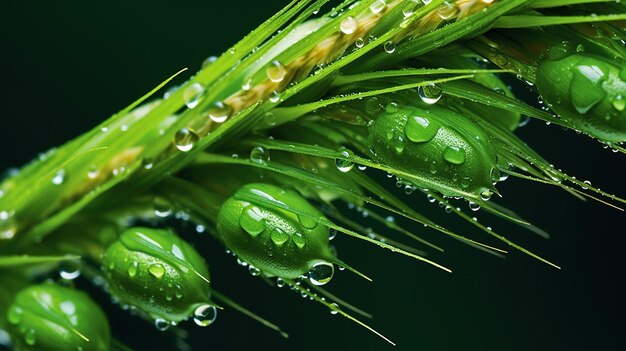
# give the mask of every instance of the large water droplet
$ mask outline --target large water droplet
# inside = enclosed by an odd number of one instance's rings
[[[68,260],[62,261],[59,265],[59,273],[60,277],[64,279],[71,280],[75,279],[80,276],[81,272],[81,262],[78,260]]]
[[[216,319],[217,315],[217,311],[216,307],[211,305],[205,304],[206,305],[201,305],[195,309],[193,319],[195,323],[199,326],[205,327],[211,325]]]
[[[606,68],[598,65],[587,65],[583,64],[572,68],[573,77],[570,86],[570,93],[572,104],[580,114],[585,114],[594,106],[601,101],[606,96],[606,92],[601,85],[605,77]]]
[[[464,163],[466,159],[466,155],[465,151],[462,147],[452,146],[448,146],[443,152],[443,158],[450,163],[459,165]]]
[[[432,123],[427,117],[413,116],[409,117],[405,126],[405,133],[407,137],[410,141],[418,143],[427,142],[433,139],[433,138],[437,133],[439,129],[439,125],[436,123]]]
[[[287,71],[286,67],[282,65],[279,61],[275,60],[268,65],[266,69],[266,74],[268,78],[269,79],[274,82],[281,82],[285,77],[287,73]]]
[[[33,328],[29,328],[24,334],[24,340],[27,345],[34,346],[36,343],[36,333],[34,329]]]
[[[621,112],[622,111],[626,108],[626,100],[623,95],[618,95],[613,98],[612,103],[613,106],[616,110]]]
[[[167,321],[163,319],[159,318],[156,318],[154,322],[156,329],[160,331],[165,331],[170,327],[170,323]]]
[[[239,222],[240,226],[249,234],[254,237],[262,233],[265,229],[264,217],[260,209],[255,206],[251,205],[246,207],[240,217]]]
[[[395,51],[396,47],[395,43],[391,41],[387,41],[383,46],[384,51],[391,54],[392,53]]]
[[[335,164],[338,170],[342,172],[348,172],[353,169],[354,163],[353,161],[339,158],[335,159]],[[349,157],[353,156],[353,155],[350,150],[344,149],[340,151],[341,156],[348,158]]]
[[[270,237],[273,243],[280,246],[281,245],[288,241],[290,236],[280,228],[273,228],[271,232]]]
[[[279,101],[280,99],[280,93],[277,91],[272,91],[270,94],[269,98],[270,102],[275,103]]]
[[[200,139],[198,137],[192,130],[185,128],[181,128],[175,135],[175,144],[177,149],[183,152],[187,152],[191,150],[196,142]]]
[[[383,0],[376,0],[370,5],[370,9],[372,13],[377,14],[384,10],[386,6],[387,6],[385,1]]]
[[[351,16],[349,16],[342,20],[340,24],[340,29],[342,33],[347,34],[353,34],[358,28],[358,20]]]
[[[233,111],[231,107],[221,101],[217,101],[219,102],[214,103],[208,111],[209,118],[216,123],[222,123],[228,119],[232,115]]]
[[[23,312],[22,308],[15,305],[12,305],[9,310],[7,316],[8,322],[14,325],[18,325],[21,321],[23,316]]]
[[[310,282],[315,285],[323,285],[328,283],[332,278],[334,274],[334,265],[330,263],[326,262],[317,262],[312,266],[308,272],[308,277]]]
[[[296,245],[297,247],[301,249],[304,248],[304,247],[306,243],[304,238],[302,234],[298,232],[290,236],[292,240]]]
[[[157,263],[150,265],[148,269],[149,273],[154,277],[158,279],[161,279],[165,274],[165,268],[162,264],[158,263]]]
[[[251,150],[250,155],[250,160],[255,163],[260,164],[266,164],[270,159],[270,154],[268,150],[261,146],[256,146]]]
[[[138,262],[136,261],[134,261],[129,267],[127,271],[128,275],[130,278],[134,278],[137,274],[138,270]]]
[[[305,228],[310,229],[312,229],[316,227],[318,223],[313,219],[309,217],[301,215],[298,214],[297,216],[300,224]]]
[[[55,185],[62,185],[65,180],[65,172],[64,170],[60,170],[56,172],[52,179],[52,183]]]
[[[438,102],[442,96],[442,91],[439,87],[432,83],[431,84],[423,86],[418,87],[418,95],[422,101],[428,104],[434,104]]]
[[[193,109],[199,104],[202,98],[204,91],[204,87],[198,83],[194,83],[184,89],[183,93],[183,97],[185,104],[189,109]]]

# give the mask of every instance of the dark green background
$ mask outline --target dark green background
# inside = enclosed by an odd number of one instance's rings
[[[557,189],[511,179],[498,187],[505,197],[501,200],[554,235],[548,242],[480,212],[479,218],[564,267],[560,272],[514,251],[506,261],[478,252],[430,231],[423,234],[449,249],[445,254],[432,256],[455,271],[451,275],[401,257],[343,238],[335,241],[342,258],[371,275],[375,283],[367,283],[346,272],[339,272],[328,288],[376,315],[371,324],[398,343],[397,350],[616,350],[625,348],[623,286],[624,214],[594,202],[583,203]],[[284,1],[109,1],[105,2],[18,1],[0,4],[0,62],[3,91],[0,97],[0,169],[21,165],[41,152],[82,133],[126,105],[181,68],[188,66],[193,73],[206,56],[218,54],[280,8]],[[331,316],[324,307],[305,301],[286,289],[271,289],[260,280],[252,278],[217,247],[206,249],[216,286],[292,333],[288,341],[233,311],[220,312],[216,325],[203,329],[187,323],[192,348],[224,350],[287,349],[317,350],[324,349],[391,350],[384,342],[338,316]],[[622,181],[625,168],[624,156],[611,153],[585,137],[534,121],[518,133],[556,165],[607,190],[626,196]],[[123,313],[103,296],[95,293],[112,315],[113,330],[128,344],[138,349],[163,348],[171,337]],[[406,200],[454,227],[466,228],[418,195]],[[201,238],[195,241],[198,246],[216,246],[212,240]]]

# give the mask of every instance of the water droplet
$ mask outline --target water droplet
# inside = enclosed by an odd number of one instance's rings
[[[253,163],[262,164],[266,164],[270,159],[270,155],[268,150],[261,146],[256,146],[251,150],[250,155],[250,159]]]
[[[394,52],[396,48],[395,42],[389,41],[383,45],[384,51],[390,54]]]
[[[443,158],[450,163],[459,165],[464,163],[466,159],[466,155],[465,151],[462,147],[452,146],[448,146],[443,152]]]
[[[336,166],[338,170],[345,173],[350,171],[353,169],[354,163],[353,161],[339,158],[336,158],[335,163]],[[353,155],[351,151],[346,149],[344,149],[340,151],[341,156],[347,158],[352,157]]]
[[[261,274],[261,270],[257,268],[252,265],[249,265],[248,268],[249,273],[253,276],[260,276]]]
[[[365,42],[364,42],[363,38],[359,38],[355,40],[355,46],[358,48],[362,48],[364,46]]]
[[[156,318],[154,322],[156,329],[160,331],[165,331],[170,327],[170,323],[167,321],[163,319],[159,318]]]
[[[347,16],[340,24],[340,30],[345,34],[353,34],[358,28],[358,20],[351,16]]]
[[[337,303],[331,303],[330,306],[330,312],[332,315],[336,315],[339,312],[340,308]]]
[[[181,128],[175,135],[174,141],[177,149],[183,152],[187,152],[191,150],[196,142],[199,140],[198,136],[191,130],[186,128]]]
[[[269,98],[270,102],[275,103],[279,101],[280,100],[280,96],[279,92],[275,91],[272,91]]]
[[[231,107],[221,101],[217,101],[219,102],[214,103],[208,111],[209,118],[216,123],[222,123],[228,119],[232,115],[233,111]]]
[[[304,248],[305,244],[305,240],[301,233],[297,232],[291,236],[292,241],[296,244],[297,247],[301,249]]]
[[[438,123],[433,123],[428,119],[424,117],[414,116],[409,117],[405,126],[405,133],[407,137],[410,141],[418,143],[427,142],[431,140],[437,133],[440,127]]]
[[[458,15],[459,11],[459,8],[457,7],[455,3],[449,3],[447,2],[443,4],[437,9],[437,13],[441,19],[446,20],[448,20]]]
[[[246,207],[240,217],[239,222],[240,226],[250,235],[254,237],[262,233],[265,229],[264,216],[260,209],[255,206],[251,205]]]
[[[408,17],[412,15],[417,5],[418,4],[414,1],[406,1],[404,5],[403,4],[402,12],[404,17]]]
[[[90,166],[87,173],[87,177],[90,179],[95,179],[99,176],[100,172],[96,165],[95,164]]]
[[[148,269],[149,273],[154,277],[158,279],[161,279],[165,274],[165,268],[162,264],[158,263],[157,263],[150,265]]]
[[[188,109],[192,109],[196,107],[200,102],[202,98],[203,94],[205,90],[203,86],[198,83],[194,83],[184,89],[183,94],[183,98]]]
[[[384,10],[386,6],[387,6],[385,1],[383,0],[376,0],[370,5],[370,9],[373,14],[377,14]]]
[[[274,82],[281,82],[285,77],[287,73],[287,71],[286,67],[282,65],[279,61],[275,60],[268,65],[266,69],[266,74],[268,78],[269,79]]]
[[[252,81],[251,79],[247,79],[242,85],[242,89],[246,91],[250,90],[252,86]]]
[[[485,190],[480,193],[480,197],[483,201],[487,201],[490,200],[490,199],[493,194],[494,193],[490,190]]]
[[[206,305],[201,305],[195,309],[194,313],[194,317],[193,319],[195,323],[199,326],[205,327],[211,325],[216,320],[217,316],[217,311],[216,307],[211,305],[205,304]]]
[[[138,271],[138,262],[136,261],[134,261],[129,267],[127,271],[128,275],[130,278],[134,278],[136,275]]]
[[[277,278],[276,281],[276,283],[277,287],[281,288],[285,286],[286,282],[281,278]]]
[[[581,64],[572,68],[573,77],[570,86],[571,103],[580,114],[585,114],[606,96],[606,92],[601,86],[601,85],[605,78],[607,70],[603,65],[589,64],[591,65]]]
[[[314,285],[318,286],[327,284],[332,278],[334,274],[334,264],[322,261],[316,263],[312,266],[308,272],[308,277],[310,282]]]
[[[623,95],[616,95],[612,101],[612,103],[613,107],[618,111],[623,111],[626,107],[626,100]]]
[[[436,198],[433,195],[429,194],[427,196],[427,201],[431,203],[432,203],[436,202]]]
[[[273,243],[277,245],[282,245],[289,240],[290,236],[280,228],[273,228],[271,232],[270,237]]]
[[[8,313],[7,318],[10,324],[16,325],[20,323],[22,319],[23,315],[23,309],[15,305],[12,305],[9,310]]]
[[[217,61],[218,58],[215,56],[209,56],[202,62],[201,67],[203,69],[209,66],[216,61]]]
[[[308,229],[313,229],[317,226],[318,222],[313,219],[309,217],[302,215],[298,214],[297,216],[300,224],[305,228]]]
[[[56,172],[52,179],[52,183],[55,185],[62,185],[65,180],[65,172],[64,170],[60,170]]]
[[[481,206],[478,204],[474,202],[471,202],[470,200],[469,204],[469,208],[473,211],[477,211],[479,210]]]
[[[164,218],[170,216],[172,212],[172,210],[169,203],[165,199],[158,197],[157,196],[154,200],[153,206],[154,210],[154,214],[158,217]]]
[[[29,328],[24,334],[24,340],[26,344],[32,346],[36,344],[36,333],[34,329],[33,328]]]
[[[15,235],[17,231],[16,223],[13,215],[12,211],[0,211],[0,240],[7,240],[12,239]]]
[[[428,104],[434,104],[438,102],[442,96],[442,91],[439,87],[432,83],[427,85],[418,87],[418,95],[422,101]]]
[[[80,260],[68,260],[62,261],[59,265],[59,273],[60,277],[64,279],[71,280],[75,279],[80,276],[81,272],[81,264]]]
[[[333,228],[330,228],[329,233],[329,240],[333,240],[336,236],[337,234],[337,230]]]
[[[588,186],[582,186],[582,189],[586,189],[585,190],[589,188],[591,185],[591,181],[587,180],[586,179],[583,183]]]
[[[414,187],[408,184],[407,185],[406,184],[404,188],[404,192],[407,196],[408,195],[412,194],[415,189],[414,188]]]

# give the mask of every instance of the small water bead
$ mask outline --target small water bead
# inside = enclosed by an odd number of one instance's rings
[[[386,2],[383,0],[375,0],[370,6],[370,11],[374,14],[378,14],[386,8]]]
[[[156,318],[154,322],[156,329],[160,331],[165,331],[170,327],[170,323],[167,321],[163,319],[159,318]]]
[[[330,228],[329,233],[329,240],[333,240],[336,236],[337,234],[337,230],[333,228]]]
[[[213,56],[213,55],[208,57],[202,62],[201,67],[203,69],[209,66],[213,63],[218,60],[217,56]]]
[[[276,281],[276,283],[277,287],[281,288],[285,286],[286,282],[281,278],[277,278]]]
[[[490,199],[493,194],[493,192],[489,190],[485,190],[480,193],[480,197],[483,201],[487,201],[490,200]]]
[[[471,202],[470,200],[469,204],[469,208],[473,211],[478,211],[481,207],[480,205],[474,202]]]
[[[410,141],[418,143],[427,142],[433,139],[433,138],[437,133],[439,129],[439,125],[431,122],[428,118],[424,117],[416,116],[412,116],[408,118],[404,131],[407,137]]]
[[[407,196],[408,195],[412,194],[415,189],[413,186],[406,184],[404,188],[404,192]]]
[[[413,14],[418,3],[415,1],[409,0],[408,2],[407,0],[403,6],[402,11],[404,17],[408,17],[412,15]]]
[[[158,197],[157,196],[154,200],[153,206],[154,210],[154,214],[158,217],[163,218],[170,216],[172,214],[172,210],[170,204],[165,199]]]
[[[352,34],[357,30],[359,25],[357,19],[351,16],[347,16],[340,24],[340,29],[342,33],[347,34]]]
[[[335,164],[338,170],[342,172],[348,172],[352,170],[354,166],[354,162],[350,160],[340,159],[342,158],[338,158],[335,160]],[[341,156],[348,158],[349,157],[353,156],[350,150],[345,149],[341,151],[340,152]]]
[[[261,274],[261,270],[257,268],[252,265],[249,265],[248,268],[249,273],[253,276],[260,276]]]
[[[427,201],[431,203],[432,203],[436,202],[436,198],[433,195],[429,194],[427,196]]]
[[[280,93],[276,91],[272,91],[269,98],[270,102],[275,103],[280,101]]]
[[[216,321],[217,315],[217,310],[215,306],[209,305],[202,305],[197,307],[194,312],[194,316],[193,320],[198,326],[205,327],[210,325]]]
[[[193,131],[187,128],[183,128],[176,132],[174,140],[177,149],[183,152],[188,152],[193,148],[194,144],[198,142],[199,138]]]
[[[285,77],[287,73],[287,71],[286,67],[282,65],[279,61],[275,60],[269,64],[266,69],[266,72],[267,78],[274,82],[282,82]]]
[[[62,261],[59,265],[59,274],[61,278],[69,280],[73,280],[80,276],[81,272],[81,262],[78,260],[68,260],[66,261]]]
[[[586,179],[583,183],[587,186],[582,186],[582,189],[586,189],[584,190],[589,189],[587,188],[591,186],[591,181],[587,180]]]
[[[188,109],[193,109],[198,105],[202,99],[203,94],[205,90],[201,84],[197,83],[194,83],[184,89],[183,94],[183,98]]]
[[[23,309],[20,307],[16,305],[11,305],[11,307],[10,307],[7,315],[7,319],[11,324],[15,325],[19,324],[22,320],[23,316]]]
[[[247,79],[242,85],[242,89],[246,91],[250,90],[252,87],[252,81],[251,79]]]
[[[270,161],[270,155],[268,150],[261,146],[256,146],[251,150],[250,155],[250,159],[253,163],[260,164],[265,164]]]
[[[457,16],[459,12],[459,8],[457,7],[455,3],[446,2],[437,9],[437,13],[441,19],[446,20],[452,19],[453,17]]]
[[[138,263],[139,262],[135,261],[128,267],[127,271],[128,275],[130,278],[134,278],[137,274],[138,270]]]
[[[52,183],[55,185],[62,185],[65,180],[66,175],[64,170],[60,170],[56,172],[52,179]]]
[[[612,104],[613,106],[616,110],[621,112],[622,111],[626,108],[626,100],[623,95],[618,95],[612,100]]]
[[[454,210],[453,209],[450,205],[446,205],[445,208],[444,207],[446,213],[450,213]]]
[[[301,233],[297,232],[291,236],[291,238],[294,243],[299,249],[303,249],[306,243],[304,238]]]
[[[285,232],[282,229],[278,228],[273,228],[270,234],[270,237],[272,241],[275,245],[280,246],[282,245],[289,240],[290,236],[290,235]]]
[[[362,48],[364,46],[365,42],[363,38],[359,38],[355,40],[355,46],[358,48]]]
[[[263,216],[261,211],[258,207],[251,205],[246,207],[243,212],[239,219],[239,225],[250,235],[254,237],[262,233],[266,229],[265,225],[263,221]]]
[[[330,312],[332,315],[336,315],[339,311],[340,309],[339,305],[335,303],[331,303]]]
[[[34,346],[36,343],[36,333],[34,329],[33,328],[29,328],[25,333],[24,336],[24,340],[27,345]]]
[[[222,123],[228,119],[232,115],[233,111],[231,107],[227,104],[221,101],[218,101],[211,106],[208,111],[208,115],[211,120],[216,123]]]
[[[466,160],[466,154],[464,149],[459,147],[453,146],[448,146],[443,152],[443,157],[447,162],[458,165],[463,164]]]
[[[432,83],[427,85],[418,87],[418,95],[422,101],[428,104],[434,104],[438,102],[442,96],[442,91],[439,87]]]
[[[157,263],[150,265],[148,268],[149,273],[154,277],[158,279],[161,279],[165,274],[165,268],[162,264],[158,263]]]
[[[320,286],[328,283],[332,278],[334,274],[334,265],[330,263],[326,262],[318,262],[313,265],[310,269],[308,273],[308,277],[310,282],[314,285]]]
[[[12,239],[15,235],[17,231],[16,223],[12,211],[0,211],[0,240],[7,240]]]
[[[394,42],[390,41],[387,41],[383,46],[384,51],[390,54],[394,52],[395,52],[396,46]]]

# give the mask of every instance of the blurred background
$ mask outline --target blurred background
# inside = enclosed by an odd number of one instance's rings
[[[400,256],[342,237],[334,241],[341,258],[373,277],[374,283],[367,283],[346,272],[338,272],[327,288],[376,316],[369,323],[398,344],[397,350],[614,350],[626,348],[623,257],[626,229],[623,213],[595,202],[580,202],[559,189],[512,179],[498,185],[503,197],[500,201],[553,235],[549,241],[478,211],[479,219],[528,248],[564,267],[559,271],[514,251],[505,260],[493,257],[410,223],[402,224],[447,248],[446,252],[431,257],[454,270],[452,275]],[[0,97],[0,170],[20,166],[47,149],[72,139],[135,100],[182,67],[190,70],[174,80],[177,85],[194,73],[206,57],[220,54],[284,5],[287,1],[109,1],[105,2],[45,1],[4,1],[0,11],[0,64],[4,89]],[[190,332],[186,342],[193,349],[237,350],[256,348],[282,350],[348,349],[353,350],[391,350],[390,346],[363,329],[284,288],[272,288],[247,273],[211,239],[200,237],[192,239],[207,257],[216,287],[256,312],[281,325],[291,336],[288,340],[233,311],[221,311],[215,324],[203,329],[188,321],[183,327]],[[625,156],[611,152],[589,138],[533,120],[517,134],[558,167],[605,190],[626,197],[624,184]],[[99,292],[92,292],[110,315],[113,331],[121,341],[136,349],[174,348],[173,337],[136,318],[128,316]],[[465,234],[487,239],[416,194],[405,199],[419,210]],[[392,189],[396,183],[381,177]]]

